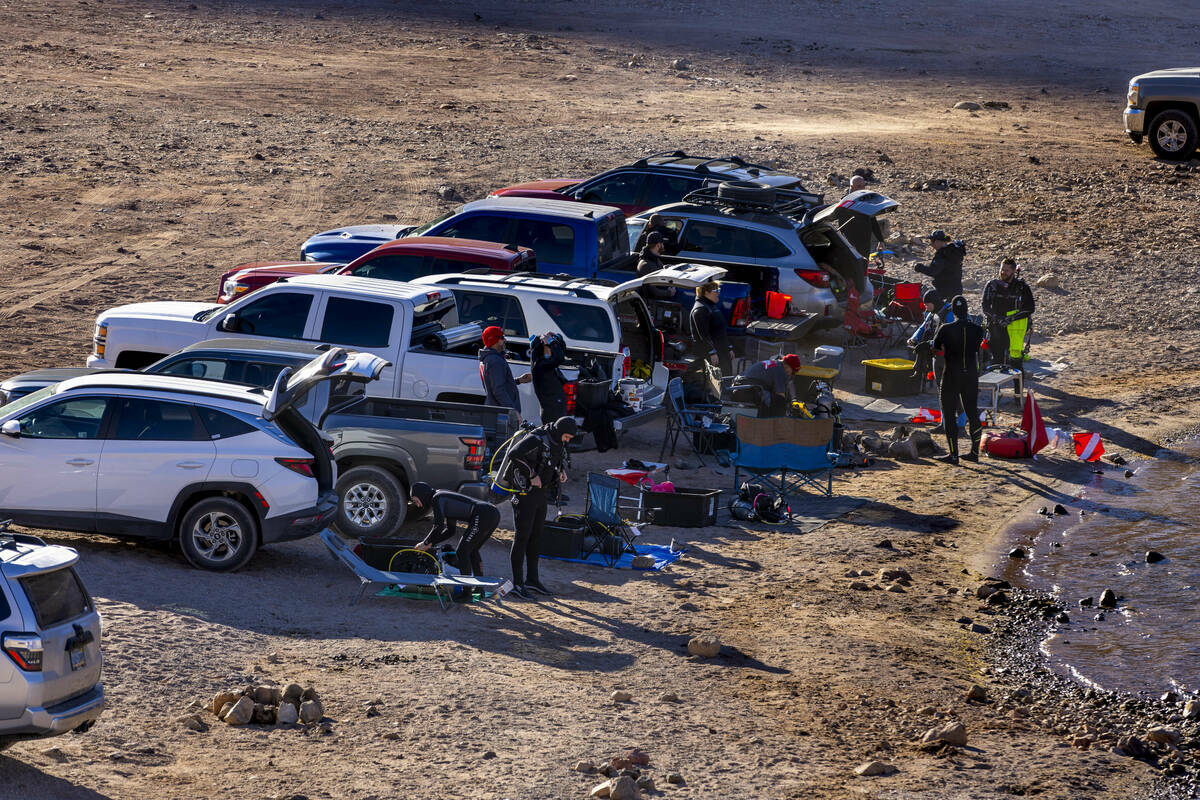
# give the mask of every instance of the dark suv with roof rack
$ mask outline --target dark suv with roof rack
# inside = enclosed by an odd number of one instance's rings
[[[737,156],[715,158],[689,155],[681,150],[649,155],[631,164],[613,169],[584,180],[562,179],[546,179],[519,184],[494,191],[492,196],[529,197],[575,201],[618,207],[629,217],[654,207],[680,201],[694,190],[728,181],[753,181],[760,184],[805,195],[810,205],[818,205],[824,200],[821,194],[807,192],[798,177],[760,165],[749,163]]]

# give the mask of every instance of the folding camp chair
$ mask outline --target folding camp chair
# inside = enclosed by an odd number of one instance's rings
[[[587,495],[584,515],[589,525],[589,534],[585,540],[583,558],[597,552],[607,566],[615,567],[622,555],[627,552],[637,554],[634,545],[638,532],[621,517],[618,507],[621,483],[618,479],[599,473],[589,472],[587,476]]]
[[[807,485],[825,496],[832,496],[832,475],[837,456],[832,447],[835,421],[831,418],[809,419],[779,418],[740,418],[737,427],[737,453],[733,456],[735,492],[742,483],[742,473],[748,473],[785,498]]]
[[[351,549],[348,543],[330,529],[323,529],[319,535],[336,559],[348,566],[360,580],[360,590],[350,604],[354,605],[360,601],[367,588],[374,583],[392,584],[402,587],[422,587],[432,589],[442,609],[452,608],[456,594],[470,593],[474,591],[490,592],[498,602],[512,587],[511,581],[506,579],[473,577],[467,576],[386,571],[370,566]]]
[[[706,425],[704,418],[705,414],[717,414],[720,409],[720,405],[695,404],[689,405],[685,402],[683,385],[681,378],[673,378],[668,382],[666,402],[668,417],[665,435],[660,452],[659,461],[663,459],[669,440],[671,445],[671,454],[674,455],[678,439],[682,435],[687,434],[689,443],[703,466],[704,462],[702,451],[713,452],[713,437],[729,433],[731,428],[728,424],[709,421]]]

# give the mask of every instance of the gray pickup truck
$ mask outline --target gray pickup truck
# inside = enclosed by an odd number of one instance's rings
[[[405,520],[409,488],[414,481],[425,481],[435,488],[461,491],[480,497],[486,492],[485,474],[487,462],[495,448],[516,433],[520,421],[508,410],[480,405],[364,397],[361,384],[331,385],[325,382],[312,391],[299,410],[329,436],[338,470],[337,492],[341,502],[335,525],[347,536],[376,536],[389,534]],[[214,339],[191,345],[144,368],[143,372],[224,381],[270,389],[283,368],[303,366],[317,351],[312,343],[243,339]],[[36,370],[0,382],[0,406],[54,383],[98,371],[86,368]]]
[[[1141,143],[1146,136],[1155,155],[1165,159],[1182,161],[1191,158],[1197,149],[1200,126],[1200,67],[1157,70],[1134,77],[1129,84],[1124,120],[1126,132],[1135,143]]]

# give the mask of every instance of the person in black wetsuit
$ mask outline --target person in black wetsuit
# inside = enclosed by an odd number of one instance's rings
[[[514,537],[510,554],[514,587],[513,594],[526,599],[533,599],[534,593],[549,595],[553,593],[540,581],[538,573],[539,543],[546,516],[550,491],[566,480],[566,446],[577,433],[577,423],[573,417],[563,416],[553,422],[536,428],[512,444],[509,457],[515,470],[520,470],[527,478],[528,491],[513,497],[515,526]]]
[[[935,252],[933,257],[927,265],[916,264],[915,271],[929,276],[932,280],[933,287],[942,298],[953,298],[963,293],[962,278],[963,264],[965,253],[965,243],[961,240],[952,240],[942,229],[933,231],[928,237]]]
[[[543,335],[531,337],[530,344],[531,371],[534,390],[540,406],[542,423],[547,424],[566,414],[567,398],[564,386],[567,382],[559,369],[565,360],[565,346],[562,336],[552,331]]]
[[[966,414],[971,440],[971,451],[962,458],[971,461],[978,461],[982,430],[978,408],[978,364],[980,348],[984,338],[983,328],[967,318],[968,306],[966,299],[960,295],[953,298],[951,305],[954,321],[941,325],[933,339],[933,349],[943,354],[944,362],[939,389],[939,396],[943,425],[950,453],[937,459],[950,464],[958,464],[958,427],[957,418],[960,406]]]
[[[478,550],[492,536],[500,521],[500,513],[497,507],[485,501],[478,501],[462,494],[446,490],[435,491],[428,483],[418,482],[411,487],[410,496],[418,511],[417,519],[432,511],[433,527],[421,543],[415,548],[429,552],[438,544],[456,535],[458,522],[464,522],[466,529],[456,549],[457,566],[464,575],[482,576],[482,562]]]
[[[732,350],[728,336],[725,316],[717,305],[719,301],[720,285],[711,281],[696,289],[696,300],[690,312],[690,321],[692,341],[692,353],[699,359],[703,359],[720,368],[723,376],[730,376],[732,372]],[[703,364],[698,364],[697,369],[703,370]]]

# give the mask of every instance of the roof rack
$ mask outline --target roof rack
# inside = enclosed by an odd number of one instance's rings
[[[671,156],[671,160],[678,160],[689,157],[683,150],[676,150],[674,151],[664,151],[658,152],[645,156],[634,162],[633,167],[643,168],[647,166],[648,159],[664,156]]]
[[[719,186],[708,186],[692,191],[683,198],[682,202],[697,205],[717,206],[737,210],[788,215],[807,211],[823,202],[822,196],[807,192],[795,192],[784,190],[775,190],[776,200],[772,203],[750,201],[741,199],[723,198],[719,196]]]

